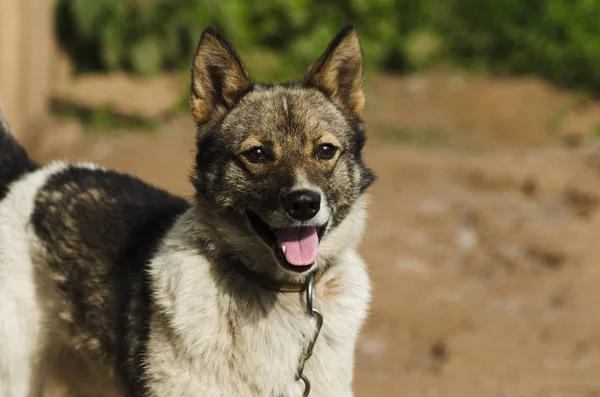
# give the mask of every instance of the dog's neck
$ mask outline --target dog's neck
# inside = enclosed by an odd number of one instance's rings
[[[300,282],[296,283],[279,281],[269,278],[267,275],[253,271],[247,267],[240,261],[232,257],[228,262],[231,264],[233,269],[234,269],[248,280],[263,287],[277,292],[288,293],[293,293],[304,292],[307,287],[307,282]],[[325,272],[323,271],[317,270],[308,274],[307,279],[313,276],[313,283],[317,284]]]

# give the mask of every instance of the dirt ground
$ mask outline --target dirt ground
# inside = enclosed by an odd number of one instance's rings
[[[358,345],[355,385],[356,396],[457,397],[584,397],[600,396],[600,305],[599,270],[600,202],[600,103],[583,96],[562,92],[530,78],[498,80],[445,73],[403,77],[372,76],[368,85],[367,127],[370,138],[365,161],[380,177],[371,190],[372,200],[369,225],[361,250],[369,264],[374,291],[371,314]],[[187,116],[179,116],[152,133],[82,134],[79,125],[57,119],[43,124],[26,144],[40,162],[55,158],[92,161],[133,174],[176,193],[190,195],[187,176],[193,157],[193,125]]]

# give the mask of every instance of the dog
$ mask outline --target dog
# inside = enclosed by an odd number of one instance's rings
[[[132,177],[91,164],[55,162],[41,168],[14,139],[3,115],[0,119],[0,394],[4,397],[40,397],[48,379],[62,383],[73,396],[198,396],[351,397],[356,339],[368,313],[371,291],[366,265],[356,250],[366,223],[367,189],[376,177],[361,159],[365,138],[363,123],[363,55],[356,27],[350,23],[341,30],[301,81],[283,84],[254,84],[232,46],[212,27],[203,32],[194,57],[191,74],[190,107],[197,129],[197,151],[190,179],[196,193],[189,200],[177,197]]]

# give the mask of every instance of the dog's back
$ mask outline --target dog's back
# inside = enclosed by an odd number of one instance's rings
[[[16,141],[4,116],[0,112],[0,396],[23,396],[41,386],[15,382],[16,377],[27,381],[29,371],[44,372],[31,364],[40,356],[69,355],[77,351],[103,367],[102,372],[120,374],[119,384],[127,388],[138,388],[131,379],[141,382],[148,311],[148,288],[146,266],[165,232],[188,207],[187,202],[129,176],[85,164],[77,165],[57,163],[39,168]],[[72,363],[79,371],[94,370],[79,359]],[[53,329],[53,335],[43,336],[42,329]],[[56,351],[40,353],[38,349]],[[72,369],[63,367],[63,373]]]

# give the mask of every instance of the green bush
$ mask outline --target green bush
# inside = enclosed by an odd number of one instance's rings
[[[470,67],[481,67],[496,73],[528,73],[541,75],[557,83],[600,92],[600,0],[334,0],[85,0],[57,0],[57,24],[60,40],[80,70],[103,70],[124,69],[148,75],[167,69],[188,68],[194,48],[203,28],[214,24],[232,41],[246,62],[252,75],[260,79],[269,77],[281,80],[296,76],[318,57],[326,44],[347,20],[357,22],[364,46],[368,68],[384,68],[395,71],[410,71],[446,59]]]
[[[246,62],[253,75],[259,78],[272,77],[284,80],[304,71],[309,64],[319,56],[328,42],[347,21],[352,20],[358,24],[370,67],[384,66],[398,70],[410,67],[405,55],[405,36],[419,26],[420,0],[339,0],[322,2],[314,0],[268,0],[255,2],[242,0],[57,0],[56,23],[60,41],[72,58],[80,71],[124,69],[147,75],[163,70],[189,66],[191,55],[203,28],[214,24],[232,41]]]
[[[495,73],[512,74],[535,74],[546,78],[558,84],[600,93],[600,4],[598,0],[511,0],[495,1],[473,0],[439,0],[431,15],[432,24],[445,42],[447,56],[458,62],[471,66],[478,65]]]
[[[199,2],[192,0],[58,0],[56,11],[56,23],[59,39],[65,49],[74,60],[79,71],[125,69],[142,74],[152,74],[162,69],[178,67],[188,57],[204,26],[212,20],[207,16],[211,14],[209,6],[199,7]]]

